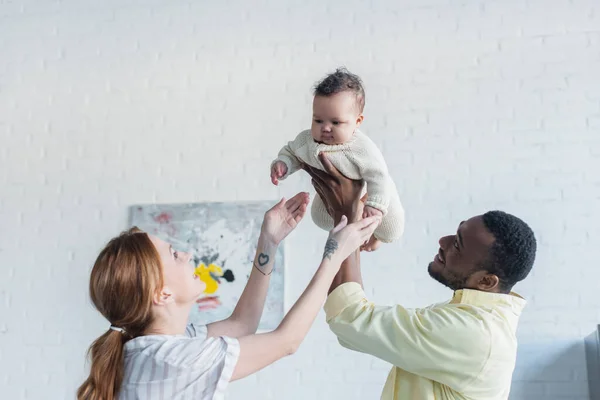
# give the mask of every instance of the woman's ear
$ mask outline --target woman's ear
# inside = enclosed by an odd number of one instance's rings
[[[166,305],[174,301],[173,297],[172,292],[166,285],[165,287],[163,287],[161,291],[155,293],[153,300],[153,304],[161,306]]]

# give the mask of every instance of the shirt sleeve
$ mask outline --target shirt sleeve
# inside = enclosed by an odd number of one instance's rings
[[[466,307],[462,310],[459,305],[433,307],[422,309],[407,309],[401,306],[384,307],[375,305],[367,300],[361,286],[356,283],[346,283],[335,289],[329,296],[325,304],[326,317],[330,328],[337,337],[340,344],[347,348],[377,357],[411,373],[442,383],[456,390],[461,390],[479,376],[489,358],[491,347],[491,335],[484,322]]]

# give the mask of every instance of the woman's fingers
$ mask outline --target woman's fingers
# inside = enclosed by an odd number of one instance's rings
[[[372,217],[365,218],[358,221],[353,224],[358,234],[361,243],[369,239],[372,234],[379,224],[381,219],[379,216],[374,216]]]
[[[293,217],[296,222],[296,223],[300,222],[302,218],[303,218],[307,208],[307,204],[303,204],[294,212]]]
[[[305,212],[307,208],[308,203],[307,201],[303,201],[301,200],[298,204],[296,208],[294,210],[290,211],[294,217],[294,218],[299,215],[303,215]]]
[[[370,231],[371,233],[378,227],[381,222],[381,217],[379,216],[373,216],[366,219],[371,219],[372,217],[372,221],[363,228],[363,230]]]
[[[303,203],[304,197],[304,193],[299,193],[286,202],[285,206],[286,208],[289,212],[293,212]]]
[[[361,230],[368,229],[369,229],[371,225],[380,223],[381,217],[379,216],[372,216],[370,217],[364,218],[359,221],[355,222],[356,227]]]
[[[344,214],[341,219],[337,226],[336,226],[332,229],[331,233],[334,234],[338,232],[347,226],[347,222],[348,222],[347,218]]]
[[[298,211],[302,206],[308,204],[310,197],[309,193],[305,192],[301,192],[297,194],[286,203],[286,210],[290,213],[294,213]]]
[[[378,226],[381,221],[380,217],[376,216],[374,217],[370,217],[366,219],[366,220],[373,219],[367,225],[363,226],[360,232],[363,240],[368,240],[372,235]],[[361,220],[365,221],[365,219]]]

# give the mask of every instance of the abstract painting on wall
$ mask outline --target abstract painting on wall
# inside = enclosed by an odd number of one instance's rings
[[[190,316],[190,322],[204,324],[224,319],[230,316],[245,286],[251,271],[264,213],[273,206],[273,202],[238,202],[234,203],[202,203],[180,204],[136,205],[130,207],[130,226],[135,226],[168,242],[177,250],[191,253],[196,273],[206,284],[206,289],[195,305]],[[277,251],[264,311],[259,326],[259,330],[272,330],[281,322],[284,312],[284,250],[282,244]]]

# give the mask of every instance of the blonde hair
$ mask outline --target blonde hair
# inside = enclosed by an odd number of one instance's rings
[[[110,240],[98,256],[91,272],[89,289],[92,302],[99,312],[114,326],[122,328],[124,332],[109,329],[92,343],[88,351],[91,364],[89,376],[77,391],[77,400],[114,400],[117,396],[123,380],[124,364],[124,344],[129,340],[143,334],[152,322],[151,310],[154,296],[163,286],[162,266],[158,252],[147,234],[135,226]]]

